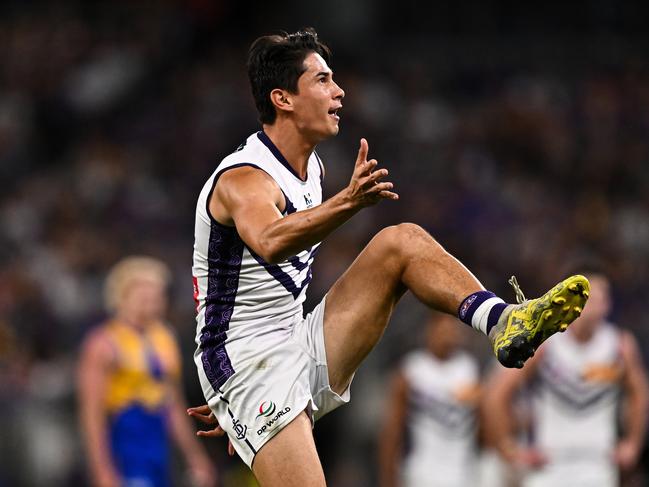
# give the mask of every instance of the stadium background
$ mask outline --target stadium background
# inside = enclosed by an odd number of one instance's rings
[[[371,154],[389,168],[402,200],[363,211],[328,239],[317,260],[308,306],[313,306],[377,229],[407,219],[421,224],[470,267],[488,287],[513,299],[505,279],[514,272],[529,296],[539,292],[566,273],[564,263],[590,256],[603,261],[615,287],[614,320],[633,330],[648,357],[649,187],[649,4],[607,1],[428,3],[411,0],[255,3],[196,0],[181,2],[2,2],[0,17],[0,485],[86,485],[76,420],[73,369],[82,335],[102,319],[101,286],[105,271],[121,257],[132,253],[156,255],[173,267],[171,319],[184,347],[186,392],[191,403],[202,402],[191,357],[194,329],[190,271],[195,198],[217,162],[258,126],[244,67],[247,46],[258,35],[313,25],[334,50],[333,68],[346,93],[339,136],[318,148],[327,165],[326,192],[331,194],[347,184],[360,136],[368,137]],[[417,329],[426,311],[406,297],[381,344],[360,371],[354,383],[352,405],[322,420],[315,429],[328,479],[334,487],[376,485],[375,446],[380,439],[383,396],[389,367],[418,340]],[[211,440],[210,451],[229,479],[237,475],[238,463],[227,459],[224,441]],[[486,341],[475,339],[471,346],[487,361]]]

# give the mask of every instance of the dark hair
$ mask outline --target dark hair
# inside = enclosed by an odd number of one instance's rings
[[[247,64],[248,74],[255,103],[259,113],[259,119],[262,124],[273,124],[276,118],[276,110],[270,99],[271,91],[278,88],[294,93],[298,93],[298,79],[305,72],[304,61],[308,54],[314,52],[322,56],[328,64],[331,58],[331,51],[326,45],[319,41],[316,31],[312,28],[308,28],[291,34],[285,33],[260,37],[253,42],[249,50]]]

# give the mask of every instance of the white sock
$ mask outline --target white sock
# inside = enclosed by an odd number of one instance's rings
[[[499,304],[506,304],[503,300],[497,297],[493,297],[484,301],[476,310],[471,319],[471,324],[474,329],[478,330],[487,335],[490,328],[496,323],[492,323],[488,328],[490,313],[493,307]]]

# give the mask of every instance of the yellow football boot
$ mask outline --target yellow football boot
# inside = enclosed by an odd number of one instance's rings
[[[557,332],[563,332],[580,315],[589,296],[590,286],[588,281],[584,276],[576,275],[566,279],[555,286],[538,299],[526,300],[514,276],[509,281],[514,288],[518,304],[506,306],[498,322],[489,333],[489,338],[493,345],[494,353],[502,365],[511,368],[521,368],[526,360],[534,355],[537,348],[548,338]]]

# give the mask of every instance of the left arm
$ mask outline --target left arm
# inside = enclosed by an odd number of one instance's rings
[[[394,376],[388,395],[384,425],[379,446],[379,465],[380,485],[384,487],[394,487],[400,484],[398,472],[403,448],[403,434],[406,424],[408,393],[409,386],[407,380],[402,371],[398,371]]]
[[[637,343],[633,336],[627,332],[623,332],[621,343],[621,352],[624,370],[622,380],[624,395],[626,399],[626,406],[622,420],[623,435],[618,443],[615,454],[616,460],[622,469],[632,468],[636,463],[643,447],[647,423],[647,409],[649,402],[649,387],[645,370],[638,348]]]
[[[169,394],[170,398],[169,411],[170,428],[173,439],[182,452],[191,472],[195,485],[202,487],[210,487],[216,485],[217,473],[215,468],[202,445],[198,442],[193,429],[186,412],[186,405],[179,384],[175,383],[169,385]]]
[[[181,375],[181,366],[182,360],[180,351],[175,340],[171,337],[168,344],[171,351],[171,360],[166,382],[169,401],[169,423],[171,436],[183,454],[192,477],[192,485],[199,487],[214,487],[217,482],[217,473],[205,450],[196,437],[189,419],[186,414],[186,406],[182,390]]]

